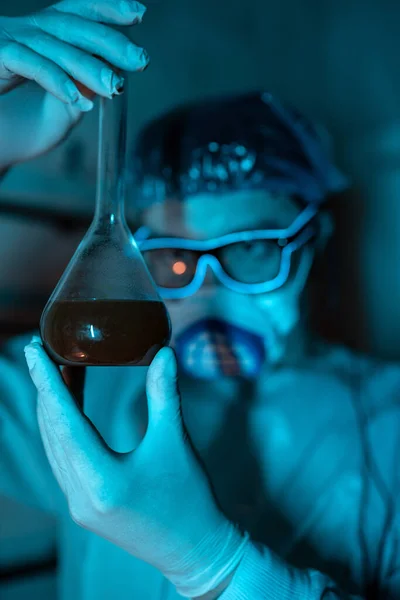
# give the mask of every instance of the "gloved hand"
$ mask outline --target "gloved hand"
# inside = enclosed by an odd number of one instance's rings
[[[163,348],[154,359],[148,371],[146,386],[149,414],[148,429],[140,445],[132,453],[118,454],[110,449],[90,422],[81,412],[63,381],[60,371],[45,352],[38,337],[25,350],[29,371],[38,391],[38,420],[45,449],[53,471],[67,499],[71,516],[75,522],[112,542],[138,558],[154,566],[175,585],[179,593],[188,598],[199,597],[219,587],[221,583],[227,581],[240,562],[248,541],[248,536],[239,532],[218,508],[208,480],[195,455],[183,423],[177,377],[175,356],[171,348]]]
[[[107,97],[120,93],[123,86],[123,80],[115,70],[137,71],[145,68],[149,61],[147,53],[109,25],[133,25],[140,22],[146,9],[142,4],[133,0],[99,0],[95,2],[83,0],[65,0],[39,12],[23,17],[0,17],[0,171],[16,163],[30,159],[47,151],[60,142],[78,121],[84,111],[89,111],[94,103],[88,98],[96,94]],[[37,83],[26,85],[27,79]]]

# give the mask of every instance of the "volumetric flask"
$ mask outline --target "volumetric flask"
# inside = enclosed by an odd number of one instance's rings
[[[112,99],[100,98],[99,143],[96,207],[93,221],[45,307],[40,322],[40,332],[46,351],[57,364],[72,366],[148,366],[160,348],[169,343],[171,332],[170,319],[125,219],[124,207],[125,199],[126,144],[127,132],[127,92]]]

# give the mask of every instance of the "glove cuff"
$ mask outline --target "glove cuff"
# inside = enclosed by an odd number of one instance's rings
[[[225,519],[222,524],[211,534],[205,537],[190,553],[186,558],[163,574],[173,584],[180,595],[187,598],[194,598],[202,596],[215,589],[236,569],[244,554],[249,541],[249,535],[240,531],[235,525]]]

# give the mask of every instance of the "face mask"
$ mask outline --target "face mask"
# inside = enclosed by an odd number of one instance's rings
[[[173,336],[170,344],[175,348],[180,369],[185,374],[194,378],[211,380],[223,377],[235,377],[254,378],[259,375],[265,363],[276,364],[284,355],[288,337],[300,320],[300,298],[308,277],[313,258],[313,249],[306,246],[302,252],[296,272],[292,278],[281,288],[265,294],[250,295],[238,294],[220,285],[208,286],[204,285],[196,294],[180,301],[166,301],[173,325]]]
[[[186,327],[180,327],[172,342],[176,351],[178,363],[183,373],[191,377],[202,379],[214,379],[224,377],[240,377],[252,378],[257,376],[265,360],[265,346],[263,337],[259,335],[247,327],[237,325],[240,321],[239,312],[246,313],[244,303],[241,311],[230,311],[229,317],[223,318],[219,310],[210,310],[205,299],[197,298],[195,304],[191,303],[192,310],[195,305],[197,310],[184,311],[188,317]]]

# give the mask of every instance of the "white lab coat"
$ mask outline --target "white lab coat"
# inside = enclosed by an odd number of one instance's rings
[[[365,585],[379,565],[381,589],[391,598],[400,597],[400,550],[397,546],[399,529],[395,503],[400,481],[398,462],[400,443],[400,367],[366,358],[341,347],[321,346],[318,353],[291,367],[284,367],[262,378],[255,387],[241,390],[242,397],[197,397],[190,382],[181,380],[184,419],[193,443],[202,457],[220,503],[226,514],[249,530],[253,541],[231,584],[220,600],[315,599],[342,597],[334,586],[366,599]],[[0,361],[0,493],[57,515],[59,522],[59,600],[177,600],[178,594],[156,570],[74,523],[46,459],[36,420],[36,394],[25,365],[22,349],[30,338],[17,338],[8,344]],[[145,370],[133,368],[88,368],[85,390],[85,410],[111,447],[118,451],[127,451],[139,443],[146,426],[146,407],[144,397]],[[386,523],[388,507],[396,512],[389,528]]]

